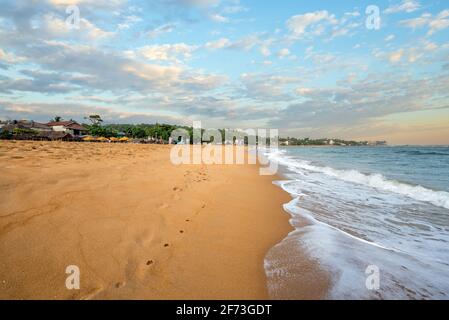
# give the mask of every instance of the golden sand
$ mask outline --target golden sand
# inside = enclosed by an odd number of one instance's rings
[[[174,166],[169,159],[170,146],[122,144],[0,141],[0,299],[264,299],[268,297],[263,261],[267,251],[286,236],[291,229],[282,205],[291,198],[272,183],[274,176],[260,176],[256,165],[190,165]],[[77,265],[81,272],[80,290],[68,290],[65,285],[68,265]]]

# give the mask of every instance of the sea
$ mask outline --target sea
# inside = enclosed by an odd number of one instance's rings
[[[300,267],[304,255],[329,277],[329,285],[323,299],[449,299],[449,147],[435,146],[326,147],[301,147],[280,148],[265,153],[269,159],[278,163],[282,180],[274,182],[291,195],[292,200],[284,205],[294,230],[268,253],[265,259],[265,266],[270,296],[275,299],[293,299],[299,297],[294,293],[301,289],[299,280],[310,275],[310,271]],[[277,254],[283,250],[285,254]]]

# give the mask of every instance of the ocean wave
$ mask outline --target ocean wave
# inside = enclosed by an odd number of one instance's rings
[[[444,152],[430,151],[409,150],[408,150],[397,150],[399,151],[395,151],[395,153],[402,154],[410,155],[414,156],[429,155],[434,155],[441,156],[439,155],[445,156],[449,156],[449,153]]]
[[[402,251],[397,249],[388,247],[377,243],[376,242],[367,240],[356,236],[352,234],[338,228],[332,225],[316,219],[311,212],[305,209],[300,207],[299,202],[300,204],[299,198],[295,198],[290,202],[284,205],[284,210],[293,215],[298,214],[305,218],[314,224],[318,224],[334,230],[357,241],[389,251],[400,253],[404,253]],[[281,183],[280,185],[285,191],[289,192],[287,188],[284,188],[285,184]]]
[[[317,166],[312,164],[308,161],[298,159],[286,156],[282,149],[274,153],[267,153],[268,158],[273,161],[277,161],[279,164],[287,166],[291,170],[300,173],[304,170],[322,173],[331,177],[358,184],[360,184],[381,190],[403,195],[418,201],[427,202],[439,207],[449,209],[449,193],[444,191],[437,191],[425,188],[419,185],[413,185],[388,179],[381,174],[365,174],[355,170],[342,170],[324,166]]]

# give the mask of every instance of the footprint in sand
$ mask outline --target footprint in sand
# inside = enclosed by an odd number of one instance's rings
[[[160,205],[159,204],[158,209],[165,209],[169,208],[169,205],[165,203],[164,203]]]
[[[154,261],[152,260],[148,260],[146,263],[147,266],[153,265],[154,263]]]
[[[178,194],[177,195],[176,193],[173,197],[173,199],[177,201],[182,199],[181,198]]]

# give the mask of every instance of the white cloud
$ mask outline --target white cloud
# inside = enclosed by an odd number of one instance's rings
[[[271,55],[271,51],[270,51],[269,47],[265,46],[261,46],[260,49],[261,54],[266,57],[270,56]]]
[[[402,58],[404,55],[404,49],[400,49],[398,50],[393,52],[389,54],[388,58],[391,63],[395,63],[400,62]]]
[[[177,25],[170,23],[169,24],[165,24],[155,28],[145,33],[150,38],[156,38],[162,35],[162,34],[174,32],[173,31]]]
[[[400,48],[390,52],[374,52],[375,57],[386,60],[393,64],[397,64],[401,63],[403,64],[410,63],[414,63],[422,59],[424,63],[428,63],[433,61],[435,59],[435,55],[441,47],[435,43],[427,40],[423,39],[414,46],[405,48]]]
[[[294,91],[299,95],[301,96],[305,96],[313,92],[314,90],[315,89],[307,88],[298,88]]]
[[[299,83],[302,79],[281,75],[265,74],[247,73],[243,73],[240,78],[241,81],[245,88],[244,92],[246,96],[257,100],[287,101],[292,99],[293,97],[289,94],[287,89],[289,85],[293,85]]]
[[[216,49],[221,49],[226,47],[230,45],[231,41],[227,38],[222,38],[217,40],[209,42],[206,43],[205,46],[207,49],[215,50]]]
[[[172,0],[172,2],[188,6],[201,7],[206,7],[217,6],[220,2],[220,0]]]
[[[251,34],[253,35],[246,36],[238,40],[231,43],[228,47],[232,49],[234,49],[248,51],[252,49],[256,46],[261,43],[260,36],[259,34]]]
[[[114,35],[114,32],[109,32],[102,29],[98,27],[85,18],[81,18],[80,21],[79,29],[73,29],[70,25],[66,24],[66,21],[55,15],[51,13],[47,13],[40,20],[36,20],[34,26],[35,30],[38,30],[41,35],[45,34],[49,37],[66,37],[70,34],[72,36],[80,38],[86,38],[90,40],[97,40],[108,37]]]
[[[278,51],[277,55],[279,58],[283,58],[287,57],[291,54],[289,49],[288,48],[284,48]]]
[[[173,44],[153,45],[145,46],[136,50],[140,55],[146,59],[150,60],[161,61],[174,61],[179,62],[179,58],[186,59],[190,58],[192,54],[198,47],[196,46],[188,45],[184,43],[180,43],[178,44]]]
[[[137,23],[142,21],[142,18],[139,17],[134,15],[131,15],[126,17],[122,23],[118,24],[118,29],[123,30],[131,28],[133,25]]]
[[[209,15],[210,19],[216,22],[222,23],[226,23],[229,22],[229,19],[226,17],[220,14],[216,13],[213,13]]]
[[[358,17],[360,16],[360,12],[358,11],[355,11],[351,12],[346,12],[345,15],[347,16]]]
[[[327,23],[333,25],[337,24],[338,22],[335,16],[324,10],[325,11],[321,11],[311,12],[291,17],[287,22],[287,27],[292,33],[296,37],[300,37],[306,34],[309,29],[313,28],[312,33],[317,34],[321,34],[323,31],[323,23]]]
[[[19,57],[12,53],[5,52],[4,50],[0,48],[0,65],[1,63],[1,62],[5,62],[9,64],[13,64],[23,62],[26,60],[24,57]]]
[[[126,3],[127,0],[47,0],[48,3],[52,5],[57,6],[63,7],[71,5],[86,5],[98,7],[116,7]]]
[[[386,43],[387,42],[389,42],[394,40],[395,39],[395,35],[391,34],[389,35],[385,38]]]
[[[386,14],[392,14],[401,12],[405,12],[410,13],[415,11],[419,9],[421,6],[418,1],[414,0],[403,0],[401,3],[389,6],[384,12]]]
[[[437,32],[444,29],[449,27],[449,9],[441,11],[436,17],[429,13],[423,13],[420,17],[411,19],[399,21],[401,25],[414,29],[422,27],[428,27],[427,35],[432,35]]]

